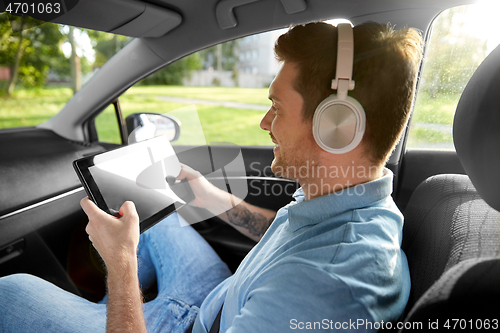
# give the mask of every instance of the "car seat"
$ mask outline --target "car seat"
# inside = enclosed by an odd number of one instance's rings
[[[499,257],[500,239],[500,52],[500,45],[480,65],[468,83],[458,103],[453,126],[453,138],[458,157],[467,175],[444,174],[431,177],[420,184],[414,192],[406,208],[402,247],[408,258],[412,288],[406,312],[405,323],[422,322],[424,329],[439,320],[439,329],[443,330],[447,320],[452,329],[457,323],[469,329],[487,329],[484,319],[500,319],[500,261]],[[407,328],[417,328],[408,324]]]

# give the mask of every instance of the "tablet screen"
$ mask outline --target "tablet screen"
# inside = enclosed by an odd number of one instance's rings
[[[176,206],[181,206],[186,203],[172,191],[165,179],[167,175],[177,176],[181,169],[180,164],[170,143],[164,135],[150,140],[145,141],[76,161],[75,166],[90,198],[102,209],[111,214],[116,213],[125,201],[134,201],[141,223],[141,232],[150,227],[142,224],[146,221],[153,224],[175,210]]]

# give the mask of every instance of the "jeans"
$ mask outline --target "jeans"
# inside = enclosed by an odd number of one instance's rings
[[[174,213],[141,235],[138,249],[139,279],[142,290],[158,282],[158,294],[156,298],[143,305],[143,309],[148,332],[184,332],[196,318],[201,304],[210,291],[231,274],[228,268],[204,239],[190,226],[180,227],[179,221],[181,217]],[[0,332],[106,332],[106,298],[97,304],[63,290],[54,285],[39,278],[24,273],[0,278]]]

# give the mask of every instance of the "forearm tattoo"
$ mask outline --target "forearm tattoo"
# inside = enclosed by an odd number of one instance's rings
[[[250,234],[257,237],[261,237],[265,232],[273,221],[275,216],[268,220],[266,218],[263,214],[250,212],[246,207],[242,205],[238,205],[227,212],[228,217],[230,222],[234,225],[243,227],[247,229]]]

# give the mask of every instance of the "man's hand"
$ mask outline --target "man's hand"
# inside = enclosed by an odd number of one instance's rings
[[[136,252],[139,240],[139,219],[133,202],[128,201],[123,204],[118,212],[121,217],[116,217],[108,214],[102,210],[86,197],[80,201],[81,206],[89,218],[89,222],[86,228],[90,240],[103,259],[106,264],[108,271],[115,269],[120,270],[123,266],[128,264],[132,261],[136,261]]]
[[[207,209],[217,214],[219,214],[228,210],[239,204],[242,200],[218,188],[212,184],[199,172],[186,165],[181,164],[181,171],[177,177],[178,180],[187,179],[196,197],[190,204],[198,207]]]
[[[255,241],[259,241],[274,219],[276,212],[266,209],[257,207],[247,203],[239,198],[218,188],[212,184],[199,172],[185,165],[181,164],[181,171],[177,179],[187,179],[196,197],[190,204],[199,207],[207,209],[235,228],[240,232]]]
[[[81,206],[89,218],[89,222],[86,228],[90,240],[105,262],[108,273],[107,329],[107,333],[121,333],[125,332],[146,333],[146,329],[142,307],[142,296],[139,288],[137,259],[136,254],[139,238],[139,219],[134,204],[128,201],[123,204],[119,211],[120,217],[112,216],[103,211],[87,198],[83,198],[81,202]]]

